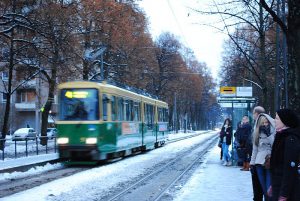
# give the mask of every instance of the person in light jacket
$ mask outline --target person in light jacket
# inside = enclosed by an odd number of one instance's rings
[[[258,116],[253,134],[253,145],[252,154],[251,158],[250,165],[255,165],[255,167],[259,180],[261,186],[263,190],[264,196],[266,201],[270,200],[269,195],[268,197],[267,192],[268,190],[271,185],[271,174],[269,168],[269,161],[274,140],[276,131],[275,130],[275,120],[268,115],[263,113]]]

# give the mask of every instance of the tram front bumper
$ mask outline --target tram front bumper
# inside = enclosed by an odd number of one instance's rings
[[[61,145],[58,147],[59,153],[59,157],[62,159],[81,160],[99,160],[100,156],[99,152],[96,145],[84,145],[79,146]]]

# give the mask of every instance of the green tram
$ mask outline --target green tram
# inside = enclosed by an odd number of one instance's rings
[[[168,137],[168,106],[165,102],[143,95],[103,82],[97,82],[80,81],[76,82],[69,82],[58,85],[59,107],[59,120],[56,121],[58,132],[57,140],[60,158],[71,161],[97,161],[129,155],[135,152],[149,150],[163,145]]]

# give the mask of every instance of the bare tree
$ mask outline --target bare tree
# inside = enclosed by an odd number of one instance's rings
[[[34,72],[30,72],[33,74],[25,74],[25,78],[21,79],[21,82],[14,87],[13,86],[13,80],[16,73],[17,68],[23,66],[23,62],[26,57],[26,53],[28,49],[28,47],[33,45],[31,41],[32,36],[34,32],[31,20],[28,16],[32,2],[24,3],[26,2],[20,3],[15,0],[11,1],[2,1],[0,4],[1,8],[0,21],[0,40],[2,45],[1,49],[6,49],[8,53],[8,58],[4,59],[5,66],[3,70],[8,70],[8,78],[7,83],[3,81],[4,91],[0,92],[5,95],[7,100],[5,110],[3,121],[2,130],[2,137],[4,140],[8,130],[8,122],[10,113],[11,99],[12,94],[20,87],[29,80],[33,78],[38,73]],[[1,141],[0,149],[4,149],[4,141]]]
[[[296,110],[298,112],[300,112],[300,103],[299,105],[300,99],[300,36],[299,38],[300,32],[300,4],[299,0],[288,0],[287,3],[288,7],[287,20],[287,24],[283,21],[285,13],[283,13],[283,18],[275,13],[276,7],[272,4],[268,3],[264,0],[259,0],[265,10],[270,14],[275,22],[279,25],[286,36],[287,40],[288,54],[288,84],[289,106]],[[287,1],[281,1],[285,3]]]
[[[262,101],[262,105],[263,105],[270,110],[273,105],[270,99],[267,98],[272,90],[274,86],[267,81],[267,76],[273,72],[268,69],[272,69],[272,63],[267,61],[273,60],[269,56],[274,49],[268,49],[268,40],[266,37],[266,33],[273,29],[272,23],[269,19],[269,14],[263,11],[262,4],[257,4],[257,1],[239,0],[233,0],[225,3],[214,3],[212,11],[207,12],[201,11],[197,11],[203,14],[216,15],[220,16],[220,23],[223,23],[223,29],[215,25],[209,25],[227,34],[232,41],[239,53],[239,56],[244,59],[245,63],[240,63],[240,67],[251,73],[251,75],[261,87]],[[232,30],[234,27],[235,31]]]
[[[45,137],[48,124],[48,117],[54,100],[54,96],[57,82],[58,75],[64,73],[68,67],[68,61],[73,58],[72,49],[71,47],[73,43],[74,35],[72,29],[74,27],[73,22],[72,16],[74,16],[76,10],[74,5],[66,5],[62,3],[57,3],[49,1],[50,2],[44,2],[35,13],[36,20],[35,25],[37,32],[36,47],[37,45],[39,59],[44,77],[48,83],[48,93],[46,102],[44,103],[42,112],[41,135]],[[41,144],[44,145],[47,143],[47,138],[41,138]],[[47,7],[47,9],[43,8]]]

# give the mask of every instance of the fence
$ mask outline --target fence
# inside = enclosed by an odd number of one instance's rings
[[[5,145],[3,151],[0,150],[0,154],[2,151],[1,158],[3,160],[9,158],[13,158],[26,157],[34,155],[38,155],[42,153],[55,153],[57,152],[57,148],[56,137],[48,138],[50,137],[44,136],[40,136],[35,138],[29,137],[31,138],[28,137],[20,139],[16,138],[14,140],[10,139],[0,139],[0,142],[4,141]],[[39,143],[42,138],[47,138],[47,145],[43,146]]]

